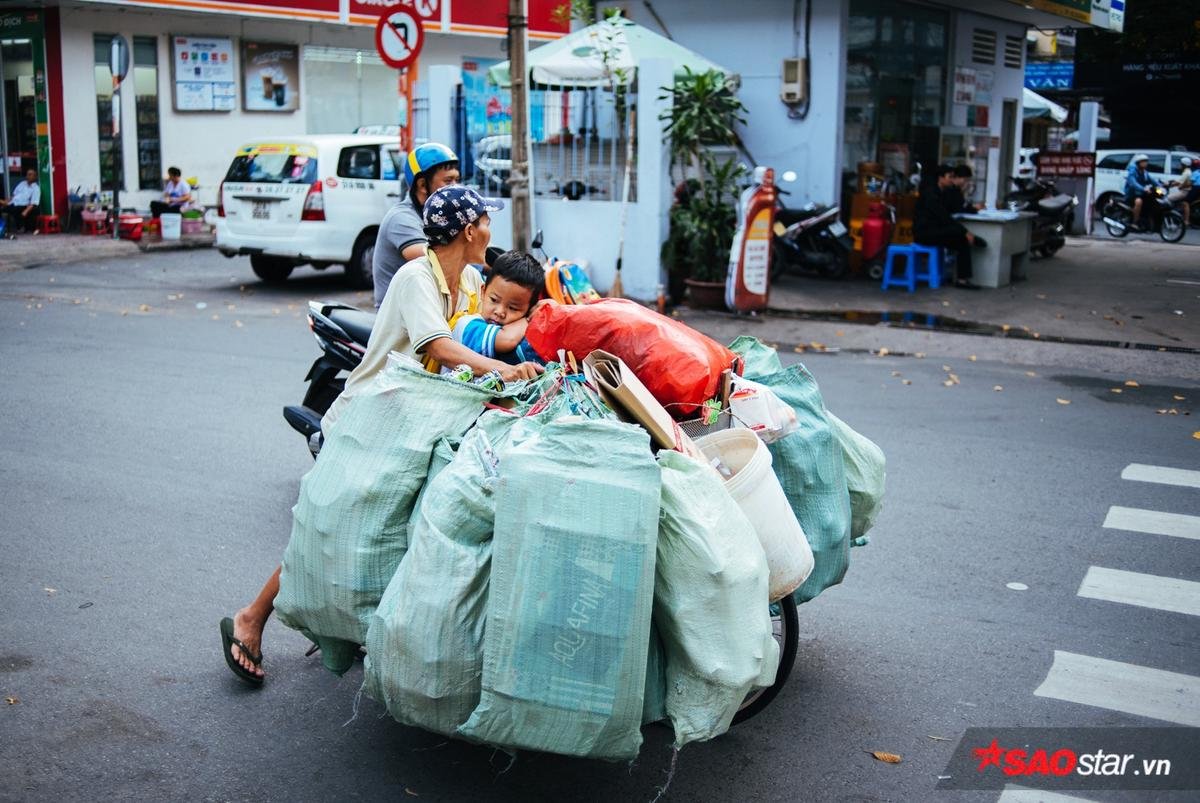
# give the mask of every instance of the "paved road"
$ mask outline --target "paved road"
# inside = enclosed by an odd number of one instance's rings
[[[669,732],[653,726],[633,767],[525,754],[505,773],[506,756],[397,725],[366,697],[352,717],[361,668],[337,679],[303,656],[306,640],[273,621],[266,634],[268,685],[256,692],[237,683],[220,658],[217,620],[246,601],[276,564],[286,543],[299,479],[311,462],[300,438],[284,425],[279,408],[298,399],[315,346],[300,314],[309,296],[367,297],[340,291],[340,275],[302,271],[280,290],[255,283],[246,264],[209,253],[184,253],[0,274],[0,323],[5,371],[0,478],[0,696],[19,700],[0,709],[0,799],[267,800],[381,799],[650,800],[670,763]],[[1145,688],[1121,683],[1083,704],[1034,694],[1053,674],[1055,650],[1187,675],[1200,672],[1200,640],[1194,615],[1149,607],[1165,598],[1151,581],[1140,605],[1079,596],[1092,566],[1200,582],[1196,520],[1176,519],[1183,532],[1172,537],[1103,526],[1113,506],[1200,516],[1200,489],[1120,478],[1129,464],[1198,469],[1197,372],[1142,380],[1136,389],[1063,357],[1051,368],[985,359],[944,362],[961,382],[946,388],[943,359],[807,354],[829,407],[881,445],[889,457],[887,502],[868,547],[855,550],[847,581],[801,609],[803,639],[792,683],[764,715],[714,742],[684,749],[668,800],[926,800],[965,727],[1163,724],[1125,711],[1150,706]],[[1200,697],[1193,677],[1156,715],[1197,725]],[[1136,514],[1116,523],[1150,530],[1163,518]],[[992,793],[942,794],[935,799],[997,800]],[[870,750],[900,753],[901,765],[876,762]],[[1103,573],[1088,586],[1106,594]]]

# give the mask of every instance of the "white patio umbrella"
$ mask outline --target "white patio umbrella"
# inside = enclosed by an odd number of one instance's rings
[[[1023,94],[1023,117],[1026,119],[1047,117],[1058,123],[1065,121],[1068,116],[1068,111],[1063,107],[1025,87]]]
[[[527,59],[533,83],[559,87],[609,86],[612,80],[606,72],[606,67],[623,78],[620,83],[631,83],[637,63],[645,59],[667,59],[673,64],[676,75],[683,74],[685,66],[693,72],[716,70],[732,77],[731,72],[694,52],[648,29],[622,17],[615,17],[578,30],[552,42],[529,51]],[[509,61],[494,65],[488,72],[489,81],[502,87],[510,86]],[[605,51],[609,54],[606,66],[604,57]]]

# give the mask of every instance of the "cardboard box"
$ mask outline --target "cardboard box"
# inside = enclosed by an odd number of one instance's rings
[[[702,458],[700,451],[669,414],[647,389],[630,368],[618,357],[602,350],[593,350],[583,362],[583,371],[589,382],[596,388],[604,402],[609,405],[621,420],[640,425],[650,434],[652,442],[659,448],[673,449],[698,459]]]

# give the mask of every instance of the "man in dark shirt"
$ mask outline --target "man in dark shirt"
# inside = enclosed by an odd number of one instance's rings
[[[978,285],[970,281],[972,274],[971,247],[985,247],[983,240],[974,236],[959,222],[953,219],[952,214],[963,211],[961,190],[958,194],[958,209],[951,209],[949,204],[955,200],[949,190],[954,184],[954,168],[949,165],[939,165],[932,179],[925,182],[921,187],[915,212],[914,229],[914,239],[918,244],[943,247],[954,251],[956,255],[956,271],[955,286],[967,289],[978,289]]]
[[[978,211],[982,207],[966,200],[966,187],[973,177],[973,173],[970,167],[964,164],[960,164],[953,167],[953,177],[949,186],[944,190],[945,204],[948,211],[952,214],[972,214]]]

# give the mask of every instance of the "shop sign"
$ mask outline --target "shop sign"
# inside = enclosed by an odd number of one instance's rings
[[[172,36],[173,51],[174,101],[176,111],[233,111],[236,107],[236,87],[232,40],[225,37]]]
[[[376,15],[395,10],[406,10],[426,22],[441,20],[443,3],[439,0],[350,0],[349,13],[363,15]]]
[[[270,43],[242,40],[242,108],[247,111],[284,112],[294,112],[300,108],[300,56],[298,44]]]
[[[1037,172],[1038,176],[1066,178],[1085,178],[1094,176],[1095,168],[1095,152],[1049,152],[1043,151],[1037,155]]]
[[[1029,61],[1026,65],[1024,80],[1024,87],[1033,90],[1072,90],[1074,78],[1074,61],[1057,61],[1043,62]]]

